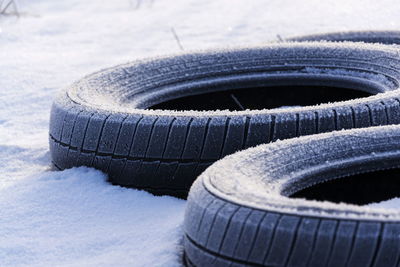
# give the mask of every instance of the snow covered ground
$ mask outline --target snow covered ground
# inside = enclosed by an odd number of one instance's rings
[[[180,264],[181,251],[181,227],[185,202],[171,197],[156,197],[144,192],[108,185],[104,174],[87,168],[80,168],[58,172],[51,171],[47,140],[49,113],[52,100],[56,92],[82,76],[103,68],[139,58],[177,52],[181,50],[171,30],[176,31],[183,49],[188,50],[216,47],[264,43],[281,37],[330,31],[373,29],[400,29],[400,5],[394,0],[362,0],[354,1],[342,0],[310,1],[274,0],[263,1],[215,0],[116,0],[112,1],[80,0],[20,0],[16,2],[22,15],[19,19],[12,16],[0,17],[0,266],[92,266],[176,266]],[[399,201],[394,200],[380,205],[395,208]]]

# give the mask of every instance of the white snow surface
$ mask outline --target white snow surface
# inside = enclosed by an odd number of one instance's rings
[[[259,45],[282,37],[345,30],[395,30],[400,28],[400,5],[394,0],[325,0],[294,1],[290,0],[249,1],[229,0],[123,0],[105,1],[87,0],[83,1],[73,0],[54,1],[48,0],[16,0],[22,15],[18,18],[11,16],[0,17],[0,266],[179,266],[182,250],[181,242],[183,217],[185,202],[171,197],[156,197],[145,192],[113,186],[106,182],[106,176],[100,172],[85,168],[77,168],[60,172],[51,171],[48,147],[48,123],[51,104],[58,91],[83,76],[103,68],[150,56],[164,55],[179,52],[180,48],[173,35],[171,29],[175,30],[184,49],[189,50],[240,45]],[[398,208],[399,199],[372,205],[384,208]]]

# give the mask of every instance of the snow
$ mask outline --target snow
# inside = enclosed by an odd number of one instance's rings
[[[18,0],[17,4],[22,15],[19,19],[12,16],[0,17],[0,230],[0,265],[9,266],[35,265],[40,266],[102,265],[133,266],[179,266],[181,254],[181,227],[185,202],[169,197],[156,197],[144,192],[112,186],[105,182],[105,176],[99,172],[82,168],[58,172],[51,171],[48,149],[48,123],[50,106],[58,91],[81,77],[103,68],[140,58],[181,52],[171,29],[176,32],[182,46],[186,50],[253,44],[257,45],[295,35],[318,33],[330,31],[380,29],[397,30],[400,26],[399,12],[400,7],[395,0],[372,1],[318,0],[301,1],[279,0],[262,1],[216,0],[199,1],[191,0],[126,0],[104,1],[88,0],[84,1]],[[393,202],[384,202],[384,206],[397,206]]]
[[[184,202],[170,197],[154,197],[147,193],[110,185],[106,181],[106,176],[100,172],[92,169],[82,167],[59,172],[47,172],[32,176],[0,190],[0,197],[2,220],[0,231],[0,260],[2,266],[22,265],[53,266],[71,265],[84,266],[112,265],[117,262],[119,266],[164,266],[179,262],[179,254],[182,250],[180,242],[181,232],[181,221]]]

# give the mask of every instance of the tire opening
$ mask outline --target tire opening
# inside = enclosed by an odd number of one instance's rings
[[[160,103],[149,107],[149,109],[178,110],[178,111],[187,110],[205,111],[214,110],[226,110],[235,111],[249,109],[256,110],[295,106],[309,106],[324,103],[342,101],[370,96],[371,94],[363,91],[344,88],[324,86],[277,86],[275,87],[266,87],[250,88],[234,89],[188,96],[181,97]]]
[[[335,179],[312,186],[299,191],[290,196],[292,198],[304,198],[309,200],[328,201],[336,203],[344,202],[345,203],[360,205],[364,205],[391,199],[396,197],[400,197],[400,169],[390,169],[365,173],[342,178]]]

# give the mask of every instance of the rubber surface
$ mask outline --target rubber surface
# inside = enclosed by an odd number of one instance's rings
[[[400,44],[400,31],[349,31],[347,32],[337,32],[321,34],[317,34],[301,36],[285,39],[287,41],[330,41],[341,42],[345,41],[354,42],[377,43],[386,44]]]
[[[101,71],[84,78],[62,92],[55,101],[52,107],[50,122],[50,149],[52,160],[57,167],[62,169],[83,165],[94,167],[108,173],[111,183],[143,189],[160,194],[170,194],[184,197],[196,177],[215,161],[236,151],[276,140],[337,130],[400,123],[400,104],[398,88],[400,77],[400,51],[391,46],[366,44],[300,43],[283,44],[273,44],[261,47],[199,52],[134,62]],[[331,103],[314,106],[266,110],[224,111],[186,111],[152,110],[148,108],[168,100],[180,97],[230,89],[259,87],[268,90],[269,86],[295,85],[308,86],[326,86],[355,89],[378,95],[348,101]]]
[[[317,266],[386,267],[399,266],[400,256],[400,212],[395,209],[388,210],[343,204],[289,198],[293,193],[317,183],[354,174],[400,167],[400,125],[340,131],[291,139],[258,146],[226,157],[208,168],[193,184],[188,199],[184,223],[185,238],[184,242],[186,261],[191,266]]]

